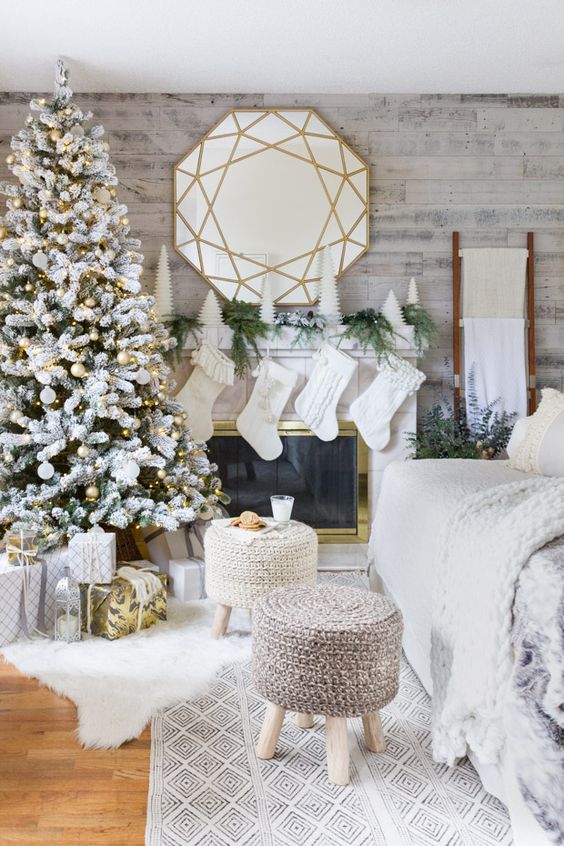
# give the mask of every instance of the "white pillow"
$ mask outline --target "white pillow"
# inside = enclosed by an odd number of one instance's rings
[[[515,423],[509,440],[506,449],[509,458],[511,459],[525,440],[527,431],[532,417],[525,417],[523,418],[518,418]]]
[[[564,476],[564,394],[554,389],[544,388],[542,392],[542,399],[536,412],[530,417],[521,422],[527,422],[524,438],[519,442],[519,429],[517,435],[517,447],[513,442],[509,465],[513,469],[550,476]]]

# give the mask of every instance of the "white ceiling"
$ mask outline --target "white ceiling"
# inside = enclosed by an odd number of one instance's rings
[[[0,61],[0,90],[42,91],[51,87],[54,59],[60,55],[68,60],[76,91],[168,92],[479,92],[483,93],[548,92],[564,91],[564,0],[292,0],[77,0],[28,0],[9,4],[5,1],[2,17],[2,43]]]

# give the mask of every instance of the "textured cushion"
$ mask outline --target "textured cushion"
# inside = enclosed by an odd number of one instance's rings
[[[564,476],[564,394],[554,389],[543,388],[541,402],[536,412],[530,418],[526,418],[527,425],[524,439],[519,443],[510,456],[509,466],[518,470],[550,476]]]
[[[506,450],[509,458],[513,458],[519,448],[525,440],[531,417],[525,417],[523,418],[518,418],[514,425],[511,436],[507,445]]]

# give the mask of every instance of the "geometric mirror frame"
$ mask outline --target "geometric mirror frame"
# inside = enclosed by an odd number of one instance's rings
[[[335,274],[338,279],[367,251],[369,240],[369,169],[365,161],[311,109],[237,109],[229,111],[175,166],[174,193],[174,248],[222,297],[258,303],[267,274],[277,306],[308,306],[316,302],[323,249],[329,244]]]

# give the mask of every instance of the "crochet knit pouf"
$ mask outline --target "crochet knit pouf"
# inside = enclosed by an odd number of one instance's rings
[[[256,600],[275,588],[297,584],[313,585],[316,581],[317,571],[317,536],[313,528],[294,520],[283,530],[272,530],[264,534],[255,534],[231,527],[228,520],[214,520],[206,531],[204,543],[205,555],[205,586],[208,596],[218,603],[212,632],[215,637],[222,637],[226,632],[232,607],[252,608]]]
[[[349,754],[347,740],[347,718],[362,716],[366,745],[374,752],[384,751],[384,738],[378,711],[396,696],[399,684],[399,667],[403,626],[401,613],[390,599],[382,595],[355,588],[321,585],[315,587],[295,586],[274,590],[256,603],[253,610],[253,672],[255,688],[267,701],[266,713],[257,749],[258,758],[272,758],[286,711],[296,711],[298,726],[310,727],[313,723],[311,714],[325,715],[328,772],[330,780],[337,784],[347,784],[349,780]]]

